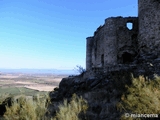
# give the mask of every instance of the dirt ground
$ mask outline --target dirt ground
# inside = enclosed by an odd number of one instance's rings
[[[24,74],[18,73],[6,74],[2,74],[1,72],[0,79],[0,87],[4,88],[9,87],[25,87],[31,89],[42,91],[51,91],[56,87],[58,87],[59,83],[60,82],[62,78],[67,77],[67,75],[63,75],[47,74]]]

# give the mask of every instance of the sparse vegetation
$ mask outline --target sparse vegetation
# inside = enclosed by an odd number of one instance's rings
[[[63,104],[59,106],[59,111],[57,111],[55,118],[47,118],[45,115],[45,114],[47,110],[47,105],[46,105],[49,98],[47,99],[46,99],[48,96],[42,99],[39,96],[39,95],[32,97],[34,98],[29,98],[26,96],[22,95],[17,98],[18,97],[14,97],[12,100],[12,105],[10,106],[6,106],[6,111],[2,119],[7,120],[80,120],[78,117],[78,115],[82,112],[86,113],[85,112],[87,109],[88,108],[87,103],[82,97],[78,97],[78,96],[74,94],[69,104],[67,100],[64,100]]]
[[[26,97],[26,96],[23,95],[21,96],[20,97],[16,99],[15,97],[12,102],[12,106],[10,107],[6,106],[6,111],[4,115],[4,118],[7,120],[43,120],[45,119],[46,105],[46,99],[40,99],[38,95],[37,94],[36,99]]]
[[[75,69],[80,75],[84,74],[86,71],[82,66],[78,65],[77,65]]]
[[[10,96],[10,94],[8,93],[3,93],[5,94],[0,94],[0,104],[2,104],[2,103],[6,98]]]
[[[34,96],[29,96],[21,95],[15,96],[3,95],[3,97],[7,97],[2,99],[1,100],[0,104],[4,103],[8,98],[11,98],[11,106],[7,104],[5,104],[6,110],[2,118],[2,115],[0,119],[9,120],[47,120],[47,117],[46,119],[45,114],[47,110],[47,105],[49,101],[49,98],[47,94],[44,94],[43,96],[40,94],[38,94]]]
[[[71,101],[70,100],[69,104],[67,100],[64,100],[63,105],[62,103],[59,107],[59,110],[56,114],[55,118],[52,120],[80,120],[80,118],[78,117],[81,112],[84,112],[85,113],[88,107],[87,102],[81,97],[79,97],[75,94],[73,94]]]
[[[112,102],[114,101],[117,108],[117,111],[113,110],[109,107],[105,110],[104,111],[107,115],[107,110],[109,114],[110,114],[110,110],[109,112],[108,109],[112,110],[114,112],[118,113],[117,112],[121,113],[121,119],[124,120],[128,120],[128,119],[132,120],[134,118],[125,117],[124,113],[137,114],[135,113],[142,114],[160,114],[160,77],[156,76],[155,75],[155,79],[151,80],[142,76],[138,78],[133,78],[133,76],[130,82],[129,77],[129,76],[125,78],[117,77],[123,81],[119,81],[115,80],[114,86],[114,93],[113,91],[111,96],[108,92],[104,94],[109,96],[104,98],[104,101],[100,101],[103,102],[107,100],[107,99],[111,99],[112,94],[117,95],[120,91],[120,93],[124,94],[121,96],[121,101],[117,101],[120,97],[112,97]],[[55,116],[52,116],[55,118],[48,118],[44,115],[47,111],[47,104],[49,101],[48,95],[47,94],[42,97],[40,94],[36,94],[38,95],[33,97],[28,97],[23,95],[19,96],[14,96],[12,100],[12,106],[6,106],[6,111],[4,114],[3,118],[0,118],[0,119],[9,120],[82,120],[81,116],[83,112],[83,117],[87,116],[87,111],[89,107],[88,102],[81,97],[78,97],[75,93],[70,100],[65,99],[62,104],[58,105],[59,110],[57,111]],[[10,96],[9,94],[1,94],[0,99],[0,104],[2,104],[4,100]],[[98,97],[97,99],[97,103],[93,103],[101,106],[101,103],[98,103],[98,99],[103,99]],[[124,84],[119,84],[119,82],[121,82]],[[120,86],[116,88],[115,86],[119,86],[118,85]],[[108,103],[111,105],[113,103]],[[93,111],[90,111],[90,115],[91,113]]]
[[[121,98],[121,102],[117,104],[118,109],[122,112],[126,113],[130,113],[134,114],[138,113],[139,114],[160,114],[160,81],[160,77],[157,76],[156,75],[154,80],[150,80],[141,76],[138,78],[133,78],[132,80],[132,84],[130,86],[126,86],[127,90],[122,96]],[[122,115],[122,119],[130,119],[132,120],[134,118],[126,118],[125,115]]]

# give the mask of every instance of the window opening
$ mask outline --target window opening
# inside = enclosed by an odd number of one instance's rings
[[[133,23],[132,22],[128,22],[127,21],[126,26],[129,30],[132,30],[133,28]]]

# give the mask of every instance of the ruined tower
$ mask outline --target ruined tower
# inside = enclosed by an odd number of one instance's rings
[[[116,64],[121,64],[129,62],[131,62],[133,58],[136,54],[137,46],[138,23],[138,18],[136,17],[124,17],[118,16],[120,17],[111,17],[106,19],[104,25],[99,27],[94,33],[94,36],[90,37],[87,38],[86,53],[86,70],[88,70],[94,68],[104,68],[111,65]],[[131,23],[132,25],[130,30],[127,26],[127,23]]]
[[[92,64],[92,54],[91,56],[92,53],[93,41],[94,43],[93,38],[94,37],[87,37],[86,40],[87,38],[86,49],[86,70],[90,70],[88,69],[91,68]]]
[[[138,37],[139,49],[141,54],[145,53],[149,53],[160,52],[160,0],[138,0],[138,9],[139,33]]]
[[[118,64],[127,64],[132,62],[136,56],[149,53],[154,54],[159,54],[160,52],[160,0],[138,0],[138,17],[111,17],[106,19],[104,25],[99,27],[94,33],[94,36],[90,37],[87,38],[87,44],[86,65],[86,69],[88,70],[94,68],[105,68],[108,66],[112,66]],[[127,23],[131,23],[132,25],[131,29],[127,27]]]

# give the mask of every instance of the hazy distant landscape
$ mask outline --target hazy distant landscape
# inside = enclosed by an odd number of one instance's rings
[[[0,74],[3,73],[22,73],[27,74],[25,73],[30,74],[48,74],[63,75],[72,75],[77,74],[77,71],[73,69],[74,70],[65,70],[51,69],[6,69],[0,68]]]
[[[62,73],[57,74],[53,73],[50,71],[42,73],[42,71],[38,71],[30,72],[33,70],[28,70],[20,71],[17,70],[13,71],[9,71],[1,72],[0,79],[0,89],[4,89],[14,87],[18,88],[21,87],[37,90],[42,91],[51,91],[56,87],[58,86],[62,78],[67,77],[67,75],[65,74],[60,74]],[[52,73],[49,73],[50,72]]]
[[[42,112],[44,113],[35,112],[31,114],[37,114],[37,115],[34,116],[38,117],[39,114],[40,119],[45,113],[46,109],[46,107],[44,103],[47,103],[47,98],[48,94],[50,91],[54,91],[54,88],[58,87],[60,82],[62,79],[63,78],[67,77],[70,72],[71,71],[67,71],[49,70],[27,69],[1,69],[0,76],[0,119],[4,119],[4,111],[6,115],[6,116],[11,118],[8,119],[12,119],[12,113],[14,117],[14,114],[12,110],[11,114],[9,111],[13,109],[11,108],[6,112],[5,106],[7,106],[6,102],[3,102],[11,97],[13,99],[19,98],[17,99],[22,99],[26,102],[24,102],[24,106],[30,105],[35,108],[33,109],[38,109]],[[24,111],[24,115],[21,114],[22,118],[23,117],[27,114],[27,110],[31,111],[32,110],[30,106],[28,110],[26,106]],[[16,103],[16,101],[14,101],[13,108],[16,115],[17,113],[15,109],[16,109],[16,104],[20,106],[20,102]],[[38,108],[38,107],[40,103],[41,108]],[[24,100],[29,99],[30,102]],[[33,119],[39,119],[37,118],[30,118]],[[21,117],[17,118],[20,119],[21,119]],[[36,100],[33,99],[36,98]]]

